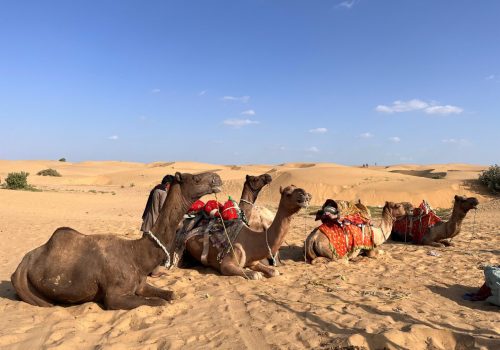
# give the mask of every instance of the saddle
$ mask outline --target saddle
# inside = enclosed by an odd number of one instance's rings
[[[370,224],[371,220],[371,215],[368,209],[360,202],[356,203],[349,201],[328,199],[316,214],[316,220],[321,220],[322,224],[318,229],[328,237],[331,250],[332,250],[332,257],[341,258],[347,256],[357,250],[370,250],[374,248],[373,235],[373,231]]]
[[[419,207],[413,209],[411,213],[396,219],[393,225],[392,233],[396,234],[400,240],[411,241],[416,244],[421,244],[426,233],[434,226],[441,223],[443,220],[438,216],[427,202],[423,200]]]

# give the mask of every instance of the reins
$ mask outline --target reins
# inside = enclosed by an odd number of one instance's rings
[[[168,251],[164,245],[161,242],[151,231],[148,231],[144,233],[147,233],[154,241],[164,252],[166,256],[166,260],[164,264],[165,267],[168,268],[170,267],[170,255]]]

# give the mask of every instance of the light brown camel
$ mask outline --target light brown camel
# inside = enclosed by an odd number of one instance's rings
[[[173,292],[160,289],[146,283],[146,277],[154,268],[167,259],[167,253],[158,245],[157,238],[171,253],[176,227],[192,203],[204,195],[219,192],[222,182],[218,174],[206,173],[196,175],[176,173],[175,178],[159,216],[151,231],[156,238],[149,234],[145,234],[138,240],[127,240],[111,235],[85,235],[67,227],[58,228],[52,235],[48,242],[26,254],[11,279],[18,296],[24,301],[33,305],[49,307],[58,304],[78,304],[91,301],[102,302],[106,309],[132,309],[142,305],[159,306],[174,298]]]
[[[454,204],[452,213],[450,219],[446,222],[442,222],[432,227],[424,236],[422,240],[422,244],[438,247],[450,246],[452,244],[445,239],[451,239],[460,233],[463,220],[467,214],[472,209],[476,209],[479,202],[475,197],[465,197],[456,195],[454,198]]]
[[[404,214],[404,207],[400,203],[386,202],[382,210],[382,217],[380,226],[376,227],[372,227],[373,233],[373,249],[369,250],[364,250],[368,256],[372,257],[377,254],[377,247],[386,241],[389,237],[391,233],[392,227],[396,217]],[[307,261],[313,264],[335,260],[336,258],[329,240],[327,236],[316,227],[306,239],[305,244],[305,252]],[[352,259],[360,254],[361,250],[356,249],[346,255],[348,259]]]
[[[279,275],[279,271],[273,267],[264,265],[259,261],[266,258],[271,254],[275,254],[281,245],[288,231],[293,216],[302,208],[308,205],[311,195],[304,190],[296,187],[292,185],[285,188],[280,188],[281,198],[277,212],[274,221],[267,231],[255,231],[246,226],[242,226],[241,230],[233,243],[234,253],[230,250],[219,263],[217,258],[219,251],[210,241],[210,243],[207,259],[207,265],[219,271],[221,274],[229,276],[239,276],[251,279],[262,279],[263,276],[267,277],[271,277]],[[200,262],[203,251],[203,236],[198,235],[189,239],[186,243],[186,249],[189,254]],[[251,270],[245,270],[246,266]]]
[[[261,174],[263,175],[255,176],[247,175],[246,180],[243,186],[243,190],[240,199],[239,206],[246,218],[249,225],[252,229],[258,230],[258,225],[256,224],[260,221],[257,221],[260,217],[259,214],[255,215],[259,217],[251,221],[255,213],[253,209],[254,209],[254,204],[259,194],[263,187],[272,182],[272,177],[268,174]]]

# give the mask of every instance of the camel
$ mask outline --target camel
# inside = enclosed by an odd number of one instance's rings
[[[246,180],[243,186],[243,190],[240,199],[239,206],[243,213],[250,227],[255,230],[259,231],[262,222],[266,220],[266,218],[261,218],[261,217],[259,212],[255,212],[254,208],[257,209],[254,204],[262,188],[268,184],[272,182],[272,177],[268,174],[261,174],[263,175],[255,176],[247,175]]]
[[[389,238],[392,228],[393,223],[396,217],[404,214],[404,207],[400,203],[386,202],[382,212],[382,217],[380,226],[376,227],[371,227],[373,234],[373,249],[356,249],[346,254],[347,258],[350,259],[354,258],[359,255],[362,250],[364,250],[368,256],[373,257],[377,254],[377,247],[383,243]],[[316,227],[306,239],[305,246],[306,260],[312,264],[316,264],[321,262],[325,262],[336,259],[331,243],[327,236]]]
[[[451,243],[445,239],[451,239],[460,233],[463,220],[467,214],[472,209],[476,209],[479,202],[475,197],[466,197],[455,195],[453,210],[450,219],[446,222],[442,222],[430,228],[423,238],[421,244],[439,247],[451,246]]]
[[[146,283],[147,275],[159,264],[168,260],[177,226],[192,203],[204,195],[219,192],[222,182],[218,174],[208,172],[196,175],[176,173],[175,178],[159,216],[151,231],[136,240],[128,240],[112,235],[85,235],[68,227],[58,228],[52,235],[48,242],[26,254],[11,278],[12,283],[19,297],[24,301],[33,305],[48,307],[57,304],[79,304],[92,301],[101,302],[106,309],[132,309],[142,305],[160,306],[175,298],[174,293],[158,288]]]
[[[291,221],[294,215],[298,213],[300,209],[306,207],[311,199],[311,195],[304,190],[291,185],[285,188],[280,188],[281,198],[276,216],[268,230],[260,231],[256,231],[244,225],[232,244],[234,251],[230,251],[219,261],[218,259],[219,249],[214,246],[210,239],[208,254],[206,258],[206,265],[215,269],[223,275],[230,276],[238,276],[254,280],[262,279],[264,276],[268,278],[279,275],[279,271],[273,267],[263,265],[260,261],[277,252],[288,232]],[[201,262],[204,246],[203,242],[204,238],[203,235],[196,235],[189,238],[186,243],[186,251],[197,261]]]

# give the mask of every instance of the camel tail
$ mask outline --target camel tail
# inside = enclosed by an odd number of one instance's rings
[[[306,262],[310,263],[315,259],[319,257],[316,253],[315,248],[314,250],[316,240],[318,236],[318,231],[319,231],[316,227],[306,239],[305,244],[304,250],[305,249]]]
[[[28,270],[30,265],[31,256],[34,252],[29,252],[23,259],[16,270],[11,277],[11,281],[20,299],[30,304],[37,306],[48,307],[53,306],[53,304],[39,293],[34,287],[29,280],[28,274]]]

